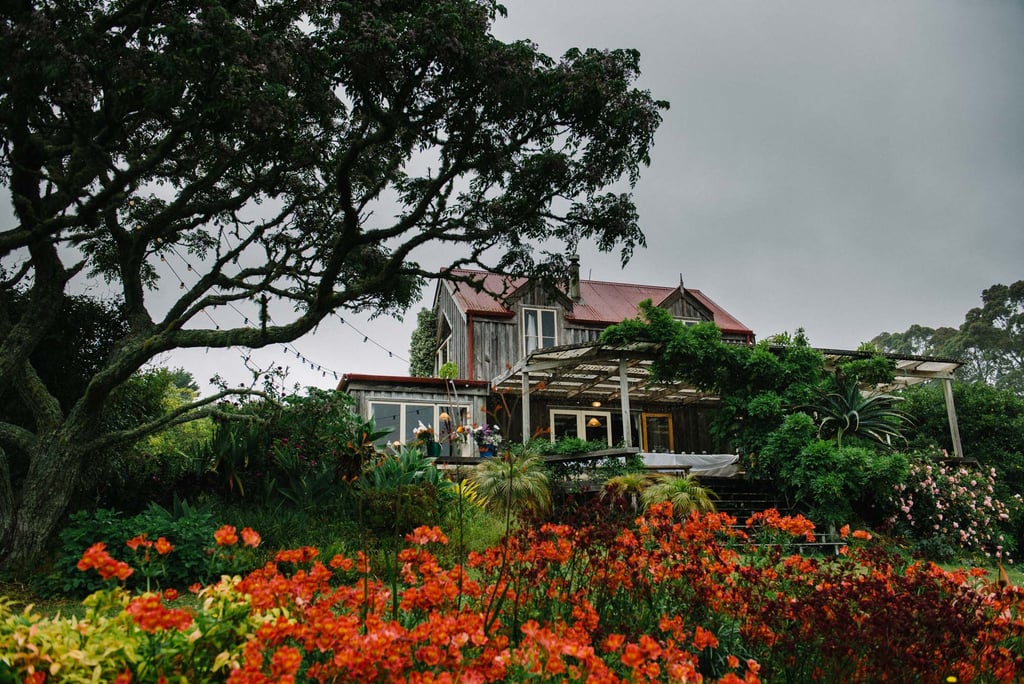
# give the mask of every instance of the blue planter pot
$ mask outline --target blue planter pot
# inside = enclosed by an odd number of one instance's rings
[[[482,458],[493,458],[495,455],[495,445],[479,445],[479,456]]]

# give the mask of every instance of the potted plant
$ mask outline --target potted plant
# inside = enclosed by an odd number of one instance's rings
[[[485,458],[490,458],[495,455],[497,446],[500,444],[502,439],[497,425],[492,425],[485,424],[481,425],[474,425],[471,430],[471,434],[478,447],[480,457]]]
[[[433,428],[424,425],[421,421],[414,432],[415,438],[423,444],[424,450],[427,456],[431,458],[436,458],[440,456],[441,446],[435,439]]]

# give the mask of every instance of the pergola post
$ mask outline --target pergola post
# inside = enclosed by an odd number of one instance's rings
[[[625,447],[630,448],[633,446],[632,441],[632,433],[630,417],[630,409],[628,389],[627,365],[625,359],[619,358],[620,399]]]
[[[529,441],[531,433],[530,408],[530,391],[529,372],[524,369],[521,376],[522,390],[522,400],[521,404],[522,414],[522,441],[524,445]]]
[[[952,380],[949,378],[942,379],[947,414],[954,451],[954,456],[958,459],[963,459],[964,455],[963,453],[952,389]]]

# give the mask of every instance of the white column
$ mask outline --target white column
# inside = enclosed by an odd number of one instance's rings
[[[522,414],[522,441],[524,444],[528,442],[532,433],[530,422],[530,392],[529,373],[524,369],[522,373],[522,400],[521,404]]]
[[[626,360],[620,358],[619,363],[620,391],[620,397],[625,447],[630,448],[633,446],[632,441],[632,434],[630,418],[630,409],[628,389],[628,380]]]

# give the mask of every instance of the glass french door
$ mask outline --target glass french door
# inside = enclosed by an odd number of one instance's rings
[[[675,452],[671,414],[665,413],[642,413],[643,441],[643,451],[652,453],[656,452],[665,453]]]

